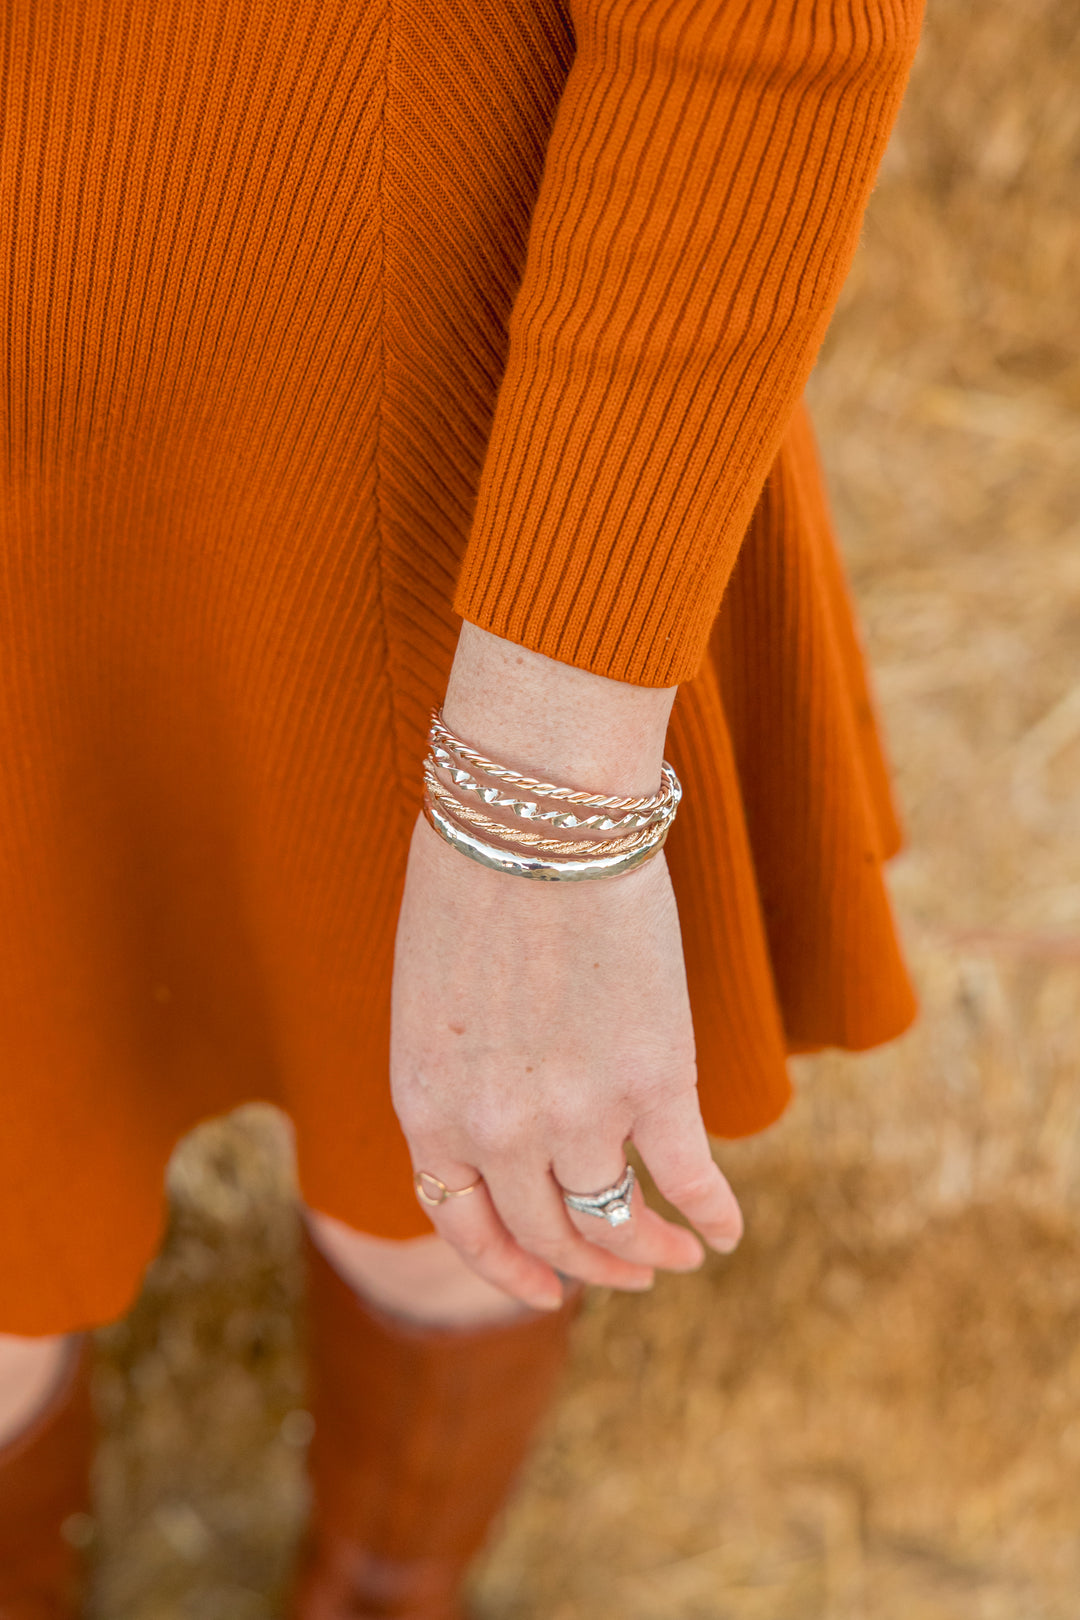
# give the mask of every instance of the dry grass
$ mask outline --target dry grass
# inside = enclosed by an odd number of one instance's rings
[[[1073,268],[1080,260],[1075,193],[1080,154],[1080,42],[1072,0],[931,0],[927,31],[903,116],[870,211],[863,246],[814,381],[813,400],[896,766],[912,847],[894,867],[894,891],[922,991],[924,1017],[910,1038],[867,1056],[799,1060],[800,1100],[773,1132],[720,1150],[748,1213],[748,1237],[736,1257],[639,1299],[596,1295],[584,1320],[564,1396],[476,1588],[482,1620],[592,1620],[600,1605],[643,1620],[1076,1620],[1080,1582],[1080,1234],[1080,668],[1080,349]],[[103,1620],[260,1619],[276,1613],[302,1506],[303,1396],[288,1153],[277,1116],[254,1108],[190,1138],[173,1166],[174,1231],[130,1320],[102,1331],[99,1614]]]

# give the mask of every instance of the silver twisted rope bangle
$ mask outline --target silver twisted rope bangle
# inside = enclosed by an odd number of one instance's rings
[[[459,791],[475,795],[490,807],[510,810],[516,817],[533,822],[547,822],[556,827],[579,828],[605,832],[641,828],[663,818],[681,798],[681,790],[670,766],[665,761],[662,767],[665,783],[665,793],[653,796],[659,801],[652,810],[629,811],[615,820],[606,811],[583,817],[563,809],[542,810],[537,801],[500,794],[498,787],[486,786],[468,771],[454,764],[452,754],[442,746],[432,745],[426,767],[432,771],[440,767],[446,771]],[[555,797],[552,792],[545,797]]]
[[[559,859],[533,854],[518,854],[488,843],[452,823],[426,793],[422,804],[425,819],[448,843],[473,860],[494,870],[539,880],[569,881],[614,876],[630,871],[642,864],[661,848],[667,836],[668,826],[664,826],[659,836],[629,854],[600,857]]]
[[[487,833],[503,844],[527,846],[538,853],[565,854],[568,841],[500,823],[458,800],[434,775],[429,763],[425,761],[424,778],[429,796],[444,812],[478,836]],[[653,828],[659,830],[661,823],[658,817],[655,823],[650,823],[645,830],[640,829],[613,838],[586,842],[582,839],[580,847],[591,856],[624,854],[651,841]]]
[[[658,792],[646,797],[626,798],[591,793],[544,782],[521,774],[495,762],[470,747],[452,733],[443,721],[440,710],[434,709],[431,713],[430,742],[441,745],[469,762],[483,773],[546,797],[561,799],[582,805],[628,811],[646,811],[662,807],[671,791],[667,779],[678,791],[678,781],[673,770],[665,761],[662,770],[666,783]]]

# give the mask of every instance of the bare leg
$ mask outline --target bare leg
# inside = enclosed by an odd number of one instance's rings
[[[65,1335],[36,1338],[0,1334],[0,1448],[16,1437],[43,1409],[56,1388],[66,1366],[68,1339]]]
[[[352,1289],[385,1310],[434,1325],[467,1327],[507,1321],[515,1317],[532,1314],[524,1305],[475,1274],[445,1241],[436,1234],[406,1241],[379,1239],[357,1231],[334,1218],[306,1208],[304,1212],[313,1239]]]
[[[386,1310],[432,1324],[469,1326],[504,1321],[526,1312],[521,1304],[474,1274],[448,1245],[435,1234],[402,1243],[364,1235],[330,1216],[304,1210],[313,1237],[352,1289]],[[0,1334],[0,1447],[18,1435],[45,1406],[60,1381],[66,1363],[68,1336],[30,1337]]]
[[[312,1236],[351,1287],[379,1307],[432,1325],[467,1326],[506,1321],[526,1313],[524,1306],[474,1274],[443,1240],[435,1235],[402,1242],[370,1237],[327,1215],[305,1209]],[[0,1334],[0,1447],[18,1435],[45,1406],[61,1379],[67,1356],[68,1336],[28,1337]]]

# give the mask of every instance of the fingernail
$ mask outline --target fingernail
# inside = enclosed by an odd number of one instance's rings
[[[655,1278],[654,1273],[643,1279],[636,1279],[628,1282],[623,1286],[635,1291],[648,1291],[654,1286]]]
[[[562,1308],[564,1301],[562,1294],[545,1294],[534,1299],[533,1303],[535,1308],[548,1311],[554,1311]]]
[[[741,1234],[733,1236],[729,1235],[710,1239],[710,1246],[718,1252],[725,1255],[733,1252],[741,1240]]]

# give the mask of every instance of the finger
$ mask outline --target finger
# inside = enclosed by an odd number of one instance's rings
[[[683,1227],[667,1220],[648,1207],[636,1182],[631,1195],[631,1220],[612,1226],[604,1216],[588,1214],[565,1205],[570,1221],[584,1238],[628,1259],[651,1267],[677,1271],[696,1269],[705,1257],[699,1240]],[[553,1165],[553,1173],[561,1190],[592,1195],[619,1184],[625,1174],[627,1162],[622,1149],[599,1158],[594,1147],[588,1151],[570,1149],[560,1154]]]
[[[561,1306],[564,1297],[561,1282],[552,1267],[519,1247],[498,1217],[483,1179],[471,1192],[433,1205],[423,1198],[419,1200],[437,1232],[450,1244],[473,1271],[524,1304],[546,1311]],[[478,1171],[462,1164],[442,1165],[438,1173],[448,1188],[461,1189],[477,1180]]]
[[[495,1163],[486,1168],[487,1187],[501,1220],[522,1250],[543,1260],[563,1274],[599,1286],[632,1289],[648,1289],[654,1280],[651,1268],[613,1254],[585,1239],[571,1222],[560,1191],[547,1165],[536,1162],[526,1171],[517,1160],[511,1166]]]
[[[732,1189],[712,1157],[695,1090],[670,1100],[636,1120],[632,1138],[661,1195],[684,1215],[712,1248],[727,1254],[737,1246],[743,1230],[742,1214]]]

